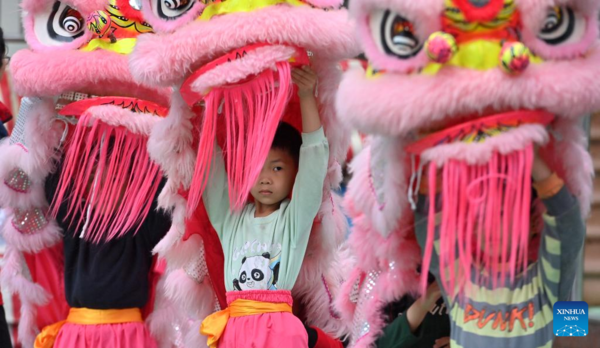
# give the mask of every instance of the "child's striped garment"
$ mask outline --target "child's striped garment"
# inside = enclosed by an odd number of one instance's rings
[[[563,187],[557,194],[543,201],[547,211],[544,217],[544,226],[538,259],[529,265],[528,269],[517,277],[512,285],[508,279],[505,287],[477,286],[472,278],[471,289],[465,299],[453,301],[444,296],[450,309],[451,329],[451,348],[532,348],[551,347],[553,339],[553,315],[552,306],[557,301],[568,300],[575,276],[578,257],[583,245],[585,230],[579,207],[574,197]],[[416,217],[416,232],[420,246],[424,249],[427,233],[428,200],[426,196],[420,196]],[[437,251],[432,258],[430,270],[439,279],[439,267]],[[473,277],[480,270],[472,270]]]

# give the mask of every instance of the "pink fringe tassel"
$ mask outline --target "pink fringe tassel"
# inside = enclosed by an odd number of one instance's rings
[[[71,142],[67,146],[64,164],[56,194],[52,203],[50,211],[52,217],[56,218],[62,203],[67,201],[68,216],[72,218],[70,223],[76,223],[77,229],[84,228],[84,237],[95,242],[108,241],[117,238],[134,228],[139,229],[141,223],[147,216],[160,183],[161,174],[158,166],[151,162],[146,147],[147,140],[145,136],[130,132],[124,127],[113,128],[86,114],[80,118]],[[88,207],[91,207],[90,216],[87,216]]]
[[[251,189],[257,179],[271,146],[278,125],[291,95],[291,70],[289,62],[279,62],[277,66],[277,72],[266,70],[250,81],[241,85],[214,88],[205,98],[206,108],[200,138],[195,172],[192,180],[188,210],[193,212],[197,206],[208,181],[208,175],[214,154],[214,146],[219,114],[223,113],[226,135],[224,150],[228,175],[229,195],[232,208],[237,211],[244,205]]]
[[[526,270],[528,262],[528,246],[530,231],[531,193],[531,174],[534,148],[530,145],[523,150],[506,155],[494,153],[488,164],[470,166],[463,162],[451,160],[442,169],[441,208],[441,221],[439,233],[439,257],[440,277],[444,287],[451,297],[464,292],[471,282],[473,276],[476,285],[490,285],[494,288],[505,285],[508,275],[512,283],[518,271]],[[426,289],[426,278],[431,262],[436,231],[436,190],[437,168],[435,161],[429,164],[429,217],[428,234],[424,252],[421,288]],[[481,269],[474,276],[472,272],[474,264]]]

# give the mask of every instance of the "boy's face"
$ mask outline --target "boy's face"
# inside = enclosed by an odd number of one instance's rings
[[[256,202],[269,206],[278,206],[283,200],[287,198],[292,190],[297,172],[297,166],[292,156],[287,151],[279,149],[271,149],[259,176],[257,181],[251,190],[251,194]]]

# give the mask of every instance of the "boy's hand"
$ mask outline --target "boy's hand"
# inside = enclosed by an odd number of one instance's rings
[[[428,309],[426,310],[430,310],[433,305],[441,298],[442,294],[438,284],[435,280],[428,287],[424,296],[424,306]]]
[[[450,337],[444,337],[436,340],[434,345],[433,348],[445,348],[450,347]]]
[[[298,94],[299,98],[314,97],[315,89],[317,83],[317,74],[308,66],[304,66],[301,68],[297,68],[293,69],[291,74],[293,83],[298,86]]]

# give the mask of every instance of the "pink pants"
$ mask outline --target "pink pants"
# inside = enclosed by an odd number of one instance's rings
[[[151,336],[144,323],[136,322],[131,323],[92,325],[83,325],[67,323],[62,327],[58,335],[54,344],[54,348],[156,348],[157,344]]]
[[[291,313],[269,313],[242,317],[230,318],[223,334],[218,343],[218,348],[304,348],[308,347],[308,335],[304,326],[300,320]],[[236,291],[227,293],[227,298],[228,304],[237,299],[243,299],[266,302],[279,303],[287,303],[292,305],[292,299],[290,291],[280,290],[278,291]]]

